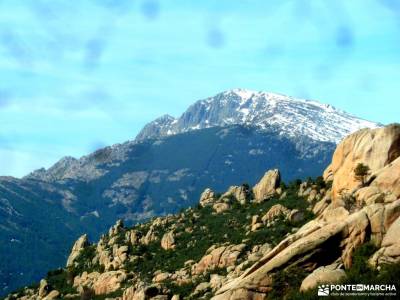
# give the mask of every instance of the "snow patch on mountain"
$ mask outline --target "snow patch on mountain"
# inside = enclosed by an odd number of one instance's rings
[[[238,124],[243,125],[255,126],[263,130],[272,129],[277,130],[282,135],[296,138],[300,136],[310,138],[317,141],[338,143],[342,139],[349,134],[363,128],[375,128],[381,126],[380,124],[361,119],[351,115],[330,105],[311,100],[301,99],[275,93],[254,91],[242,89],[233,89],[203,100],[198,101],[191,106],[178,118],[174,118],[168,115],[163,116],[146,125],[136,138],[136,141],[152,138],[157,138],[205,128]]]

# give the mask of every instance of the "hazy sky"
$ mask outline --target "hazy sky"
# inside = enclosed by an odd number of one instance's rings
[[[399,121],[400,111],[399,67],[400,63],[400,1],[382,0],[323,1],[279,0],[201,0],[82,0],[78,1],[40,0],[1,0],[0,5],[0,175],[22,176],[41,166],[48,167],[64,155],[81,156],[103,146],[132,139],[144,124],[165,113],[178,116],[194,101],[236,87],[268,91],[317,100],[331,104],[363,118],[384,123]]]

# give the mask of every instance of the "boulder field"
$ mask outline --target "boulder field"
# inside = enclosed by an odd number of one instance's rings
[[[388,265],[400,265],[400,125],[391,125],[377,129],[363,129],[345,138],[338,146],[328,167],[321,178],[286,185],[281,180],[280,171],[269,170],[254,187],[244,184],[230,187],[225,193],[220,194],[208,188],[201,194],[198,206],[184,210],[178,214],[155,218],[145,223],[128,228],[120,220],[95,244],[91,244],[85,234],[79,238],[73,246],[65,268],[51,272],[37,287],[25,288],[17,293],[10,294],[6,299],[95,299],[99,297],[122,300],[173,299],[255,300],[284,298],[284,294],[277,294],[279,285],[277,276],[285,272],[299,271],[298,285],[286,288],[295,290],[300,295],[316,288],[320,284],[345,282],[355,263],[355,253],[362,247],[367,246],[373,249],[366,259],[366,267],[377,274]],[[367,167],[362,181],[355,171],[360,164]],[[60,284],[58,279],[62,278],[66,284]]]

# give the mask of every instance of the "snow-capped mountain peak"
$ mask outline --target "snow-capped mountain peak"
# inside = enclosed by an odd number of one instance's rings
[[[209,127],[232,125],[236,124],[254,126],[262,130],[272,129],[277,130],[283,135],[291,137],[305,136],[314,140],[338,143],[342,138],[351,133],[365,127],[372,128],[379,127],[379,124],[361,119],[351,115],[330,105],[321,103],[313,100],[300,99],[276,93],[249,90],[237,88],[220,93],[213,97],[197,101],[192,105],[177,119],[167,115],[159,118],[145,126],[135,140],[142,140],[148,138],[156,138]]]

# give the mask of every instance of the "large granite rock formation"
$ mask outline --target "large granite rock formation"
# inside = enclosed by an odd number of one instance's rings
[[[399,190],[400,170],[400,125],[391,125],[384,128],[371,130],[366,129],[349,136],[340,143],[335,152],[331,164],[324,173],[325,179],[333,181],[332,188],[332,202],[321,207],[318,203],[317,218],[301,227],[296,233],[290,235],[282,241],[259,261],[247,270],[239,277],[228,282],[216,293],[215,300],[229,300],[238,299],[237,294],[241,294],[242,299],[262,299],[271,291],[274,272],[297,265],[314,272],[306,278],[302,285],[304,290],[315,286],[317,282],[338,281],[343,275],[342,269],[333,269],[328,266],[335,263],[341,265],[346,269],[352,267],[352,255],[355,249],[368,240],[372,240],[379,249],[370,259],[371,266],[377,267],[385,263],[394,263],[399,262],[400,249],[398,241],[400,208]],[[362,163],[370,167],[371,175],[363,187],[355,177],[354,171],[358,163]],[[377,198],[376,194],[383,196]]]
[[[383,187],[386,183],[391,190],[396,187],[397,192],[399,188],[395,186],[393,180],[399,180],[399,177],[393,172],[391,163],[395,161],[400,155],[400,125],[390,125],[386,127],[375,129],[363,129],[345,138],[335,150],[331,165],[324,171],[324,179],[327,181],[333,181],[332,186],[332,191],[333,201],[338,201],[342,194],[352,194],[354,190],[360,188],[361,183],[354,175],[354,171],[359,163],[367,165],[370,169],[370,181],[383,172],[385,174],[380,179],[376,180],[373,186],[380,185]]]

